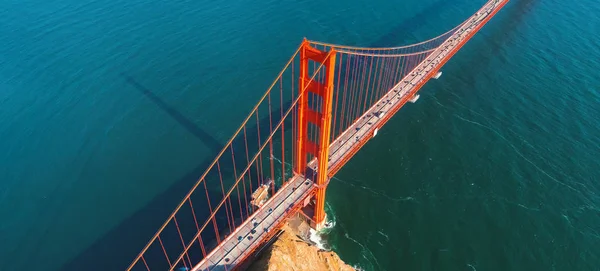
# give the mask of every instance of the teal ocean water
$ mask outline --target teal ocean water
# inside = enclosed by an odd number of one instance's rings
[[[123,270],[151,236],[259,98],[304,37],[336,43],[370,47],[409,44],[441,34],[469,16],[483,4],[483,0],[329,1],[168,1],[146,0],[77,1],[5,0],[0,5],[0,270]],[[443,68],[444,76],[422,88],[420,100],[403,108],[332,180],[327,191],[327,211],[336,224],[323,239],[349,264],[371,270],[600,270],[600,97],[600,2],[593,0],[513,0]]]

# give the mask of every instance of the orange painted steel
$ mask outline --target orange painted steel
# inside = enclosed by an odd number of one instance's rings
[[[301,94],[298,113],[298,136],[297,140],[298,150],[296,154],[296,172],[299,174],[304,174],[307,167],[307,158],[309,154],[317,158],[318,164],[318,169],[316,181],[317,190],[315,200],[316,201],[314,215],[313,219],[318,225],[323,223],[325,219],[325,191],[328,178],[327,173],[330,141],[331,137],[331,129],[333,97],[334,82],[336,58],[336,52],[334,48],[328,52],[322,51],[312,47],[308,41],[305,39],[301,46],[300,53],[300,74],[299,87],[304,91],[313,93],[320,98],[323,106],[319,109],[309,108],[308,101],[308,95],[304,93]],[[322,65],[325,69],[325,75],[324,82],[314,81],[311,83],[306,83],[312,80],[307,76],[309,68],[309,61],[313,61]],[[308,122],[315,124],[318,128],[318,142],[311,142],[308,134]]]
[[[304,175],[306,169],[307,159],[306,151],[307,133],[308,122],[305,118],[308,105],[308,95],[301,95],[298,105],[297,121],[296,128],[297,126],[296,134],[297,138],[295,139],[296,143],[295,164],[294,170],[296,174]],[[299,88],[303,93],[306,88],[306,84],[305,79],[308,75],[308,60],[306,56],[307,45],[306,38],[300,46],[300,71]]]
[[[328,162],[331,133],[333,97],[336,53],[334,48],[329,52],[329,56],[324,64],[326,68],[324,87],[322,95],[323,102],[322,111],[322,117],[320,126],[318,159],[318,174],[316,183],[315,212],[314,221],[319,225],[323,223],[325,219],[325,212],[324,208],[325,204],[325,192],[328,181]]]
[[[314,199],[314,214],[312,218],[307,217],[318,229],[325,220],[325,204],[326,188],[329,181],[358,151],[370,139],[374,129],[379,129],[431,79],[446,62],[506,4],[509,0],[490,0],[473,16],[449,31],[433,39],[407,46],[382,48],[361,48],[304,40],[267,90],[207,169],[127,269],[142,268],[149,270],[158,265],[172,271],[181,267],[198,269],[197,262],[232,252],[224,247],[225,240],[231,240],[248,219],[255,218],[257,209],[248,209],[246,181],[252,194],[253,183],[258,186],[266,181],[263,171],[269,173],[273,183],[271,190],[274,196],[287,186],[292,178],[309,178],[315,183],[309,192],[282,214],[284,218],[299,212],[307,200]],[[242,263],[277,232],[285,219],[281,219],[278,224],[267,232],[266,237],[251,243],[236,259],[236,264]],[[387,112],[371,126],[365,124],[369,119],[360,122],[373,108],[388,103]],[[411,73],[414,79],[415,70],[419,79],[404,85],[401,98],[392,104],[385,102],[386,97],[399,97],[392,93]],[[152,248],[164,254],[163,263],[157,263],[147,251]],[[235,150],[245,149],[245,156],[236,158],[233,142],[239,139],[244,144]],[[261,128],[260,116],[268,104],[268,127]],[[251,130],[256,125],[256,139],[249,142],[258,146],[249,146],[247,132]],[[277,173],[274,165],[275,159],[281,163],[280,185],[276,186]],[[191,223],[192,234],[186,230],[186,215],[194,217]],[[445,47],[454,46],[448,51],[438,51],[452,36],[455,40]],[[279,113],[271,107],[272,95],[280,104]],[[201,253],[200,260],[193,256],[192,246]],[[176,237],[174,241],[168,239],[167,226]],[[218,194],[208,192],[218,184]],[[232,203],[237,197],[239,214]],[[291,81],[291,91],[283,91],[284,85],[289,86]],[[274,149],[282,147],[280,158]],[[205,213],[198,212],[198,200]],[[317,176],[305,176],[310,172],[315,170]],[[330,163],[330,154],[336,157],[334,162]],[[291,133],[285,130],[285,126],[291,126]],[[288,135],[293,142],[285,144]],[[182,207],[188,205],[190,210],[182,211]],[[207,185],[207,180],[211,180],[216,185]],[[204,240],[206,234],[215,239]],[[438,57],[428,57],[436,51]],[[221,170],[231,170],[227,176]],[[292,150],[291,154],[285,150],[286,146]],[[256,123],[250,122],[250,118],[256,118]],[[284,125],[287,119],[292,125]],[[356,133],[348,129],[358,128]],[[225,225],[223,214],[228,219]],[[284,106],[284,99],[290,103]],[[205,202],[196,197],[206,198]]]

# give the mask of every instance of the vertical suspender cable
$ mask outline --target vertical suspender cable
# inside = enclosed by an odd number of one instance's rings
[[[259,149],[259,157],[257,161],[260,171],[259,170],[260,173],[258,181],[259,181],[259,185],[262,185],[264,181],[263,169],[262,160],[262,153]],[[261,146],[260,126],[258,111],[257,109],[256,114],[257,132],[258,136],[257,141],[258,139],[258,146]]]
[[[338,69],[337,82],[335,90],[335,94],[334,98],[335,102],[333,112],[333,120],[331,130],[331,137],[329,141],[329,142],[333,142],[336,136],[336,130],[335,128],[337,123],[336,122],[337,118],[336,120],[338,109],[338,101],[340,89],[341,71],[342,57],[340,54],[340,58],[338,61]]]
[[[223,198],[227,200],[225,207],[227,219],[230,231],[231,233],[235,228],[231,222],[230,211],[232,210],[231,205],[230,199],[229,197],[225,198],[226,197],[223,182],[222,174],[220,168],[220,164],[218,160],[217,163],[216,163],[222,192]]]
[[[175,223],[182,246],[185,250],[186,246],[186,245],[183,239],[181,232],[176,216],[174,216],[174,223]],[[190,259],[189,255],[186,250],[185,253],[185,255],[187,259],[189,264],[189,268],[191,268],[193,264],[192,263]],[[185,267],[188,268],[188,264],[186,262],[184,257],[182,260],[182,261]]]
[[[201,232],[200,231],[200,230],[197,220],[194,208],[190,197],[188,200],[193,216],[196,228],[197,228],[197,233]],[[204,259],[206,256],[206,252],[203,241],[202,242],[201,236],[202,235],[198,234],[198,240],[201,250]]]
[[[287,179],[286,177],[285,164],[285,121],[283,115],[283,79],[284,78],[280,77],[280,120],[284,120],[283,121],[281,128],[281,161],[282,159],[281,168],[281,184],[283,187]]]
[[[221,241],[215,217],[215,213],[212,209],[209,196],[208,190],[205,181],[202,182],[204,186],[205,192],[207,199],[207,205],[208,203],[209,210],[211,213],[212,220],[215,233],[215,234],[217,238],[217,242],[220,243]]]
[[[269,157],[270,165],[271,181],[273,182],[271,186],[272,190],[272,195],[276,194],[275,193],[275,186],[274,165],[273,144],[273,139],[269,139],[269,149],[270,155]],[[271,97],[271,93],[269,93],[268,98],[269,118],[270,134],[273,134],[272,121],[272,114]]]
[[[233,144],[231,144],[230,147],[231,151],[232,163],[234,170],[234,180],[237,180],[238,178],[237,170],[236,166],[234,153]],[[238,201],[240,212],[240,217],[243,221],[244,217],[244,214],[242,208],[241,200],[241,196],[239,190],[239,184],[236,185],[236,188],[238,196]],[[230,204],[231,208],[232,220],[232,225],[234,225],[234,228],[238,228],[235,224],[235,219],[234,215],[233,208],[231,205],[231,200],[229,199]],[[244,183],[243,180],[244,180],[243,173],[241,177],[242,179],[242,184]]]
[[[150,269],[143,255],[142,254],[141,258],[147,270],[148,271],[150,271]]]
[[[372,96],[373,90],[375,89],[371,88],[370,80],[371,82],[372,73],[373,69],[372,69],[374,58],[375,57],[369,57],[371,58],[368,76],[366,77],[368,78],[367,80],[365,98],[363,103],[362,110],[363,111],[359,112],[358,116],[362,115],[362,112],[366,111],[367,99],[367,97]],[[377,77],[377,74],[374,74],[373,77],[373,82],[375,82],[375,78]],[[376,66],[380,65],[379,64],[379,61],[377,61]],[[374,69],[377,70],[377,68]],[[371,94],[368,93],[371,92]]]
[[[164,246],[161,238],[159,234],[158,236],[158,239],[163,252],[168,263],[170,268],[172,268],[172,264],[170,260],[168,255],[167,254],[166,250]]]
[[[340,136],[343,130],[344,117],[346,106],[346,94],[348,86],[349,75],[350,61],[350,55],[346,55],[346,68],[344,84],[342,99],[342,104],[339,124],[338,133]],[[340,57],[341,56],[345,55],[340,53]]]
[[[248,145],[246,129],[245,125],[243,128],[244,140],[245,144],[246,158],[247,164],[250,164],[249,158]],[[251,170],[248,170],[249,186],[250,191],[251,195],[253,193],[252,182]],[[249,209],[247,209],[248,216],[250,216]],[[257,172],[258,174],[258,171]]]

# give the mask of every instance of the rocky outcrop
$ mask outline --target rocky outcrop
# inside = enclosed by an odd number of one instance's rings
[[[331,251],[320,249],[316,246],[299,238],[297,232],[288,225],[283,228],[283,232],[272,245],[264,250],[258,258],[248,269],[250,271],[282,271],[287,270],[304,271],[302,270],[311,271],[323,270],[328,271],[351,271],[355,269],[344,263],[337,254]]]

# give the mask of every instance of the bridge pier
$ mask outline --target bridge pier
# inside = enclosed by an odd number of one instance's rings
[[[313,229],[317,231],[322,230],[320,229],[326,228],[327,218],[327,214],[325,214],[325,216],[323,220],[318,222],[314,220],[315,213],[316,207],[316,199],[314,196],[310,196],[307,200],[308,201],[304,202],[300,211],[303,220]]]
[[[326,228],[327,217],[326,213],[324,219],[320,222],[319,223],[313,222],[310,226],[317,231],[321,231],[319,230]]]

